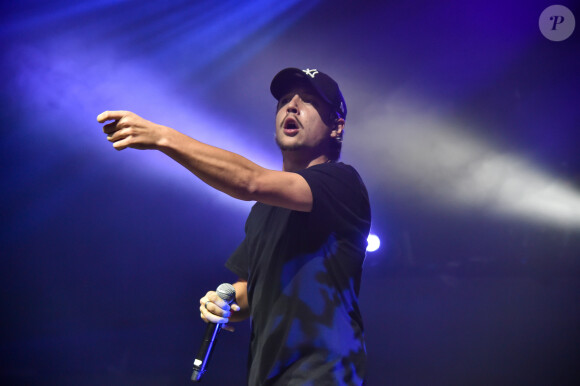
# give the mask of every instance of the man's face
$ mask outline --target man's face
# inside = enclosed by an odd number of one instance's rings
[[[330,136],[331,127],[325,123],[322,117],[331,117],[331,110],[327,103],[311,89],[304,87],[296,87],[281,98],[278,103],[278,110],[276,116],[276,141],[279,147],[283,150],[293,150],[310,149],[314,151],[325,145]]]

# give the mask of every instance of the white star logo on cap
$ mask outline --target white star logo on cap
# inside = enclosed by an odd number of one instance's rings
[[[306,70],[302,70],[304,73],[312,78],[314,78],[316,74],[318,74],[319,73],[317,69],[311,69],[307,68]]]

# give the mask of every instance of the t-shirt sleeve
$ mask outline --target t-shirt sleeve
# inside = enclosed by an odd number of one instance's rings
[[[313,197],[312,215],[332,227],[334,232],[347,233],[356,233],[362,236],[364,234],[364,243],[370,227],[370,206],[367,191],[359,175],[352,166],[341,163],[327,163],[314,166],[297,172],[309,183]]]

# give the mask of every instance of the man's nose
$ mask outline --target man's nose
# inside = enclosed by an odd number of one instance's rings
[[[300,99],[299,95],[297,94],[294,95],[294,96],[287,105],[287,112],[290,113],[298,114],[299,111],[298,107],[298,103]]]

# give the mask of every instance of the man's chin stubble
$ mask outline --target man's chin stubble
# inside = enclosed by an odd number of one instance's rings
[[[280,150],[285,151],[294,151],[298,149],[299,147],[299,145],[297,144],[285,145],[281,142],[277,136],[275,138],[276,143]]]

